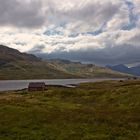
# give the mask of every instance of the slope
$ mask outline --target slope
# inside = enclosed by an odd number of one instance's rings
[[[91,64],[82,64],[79,62],[73,62],[66,60],[58,60],[60,59],[54,60],[43,60],[31,54],[22,53],[17,50],[9,48],[5,46],[0,45],[0,80],[4,80],[29,79],[51,79],[70,78],[92,78],[117,77],[128,77],[129,75],[118,72],[113,71],[108,68],[96,66]]]

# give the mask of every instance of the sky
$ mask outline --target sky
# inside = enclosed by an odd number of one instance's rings
[[[0,44],[8,46],[17,49],[22,52],[32,53],[40,57],[47,58],[55,58],[68,59],[76,61],[81,61],[87,63],[93,63],[101,65],[129,64],[140,63],[140,0],[23,0],[25,1],[17,0],[0,0]]]

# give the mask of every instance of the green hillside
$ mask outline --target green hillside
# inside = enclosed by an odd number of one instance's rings
[[[75,88],[55,87],[49,87],[48,85],[48,90],[43,92],[28,92],[25,90],[21,91],[17,91],[2,93],[0,95],[0,140],[139,140],[140,136],[140,81],[105,81],[107,82],[90,83],[82,84]]]
[[[70,78],[74,77],[79,78],[75,75],[69,74],[65,72],[55,69],[51,67],[45,62],[41,61],[39,62],[23,61],[18,61],[14,62],[10,62],[5,64],[0,67],[0,79],[13,79],[11,80],[18,79],[41,79],[64,78]]]
[[[42,60],[39,58],[31,54],[22,53],[17,50],[9,48],[5,46],[0,45],[0,80],[12,79],[49,79],[68,78],[92,78],[99,77],[97,78],[108,77],[127,77],[130,75],[120,73],[109,69],[110,68],[101,67],[93,65],[89,65],[73,62],[65,60]]]
[[[125,77],[130,76],[130,75],[114,71],[108,68],[94,65],[92,64],[83,64],[79,62],[72,62],[68,60],[61,60],[58,59],[54,60],[47,60],[47,63],[52,67],[55,69],[68,73],[73,75],[73,74],[78,76],[81,77],[95,78],[98,77],[96,78],[109,77]]]

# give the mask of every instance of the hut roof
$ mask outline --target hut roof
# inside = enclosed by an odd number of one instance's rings
[[[34,88],[45,87],[45,83],[43,82],[31,82],[33,83],[29,83],[29,87],[32,88]]]

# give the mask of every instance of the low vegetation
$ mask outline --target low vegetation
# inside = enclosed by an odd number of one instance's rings
[[[139,140],[140,138],[140,81],[129,81],[108,81],[104,82],[90,83],[82,84],[74,88],[58,87],[54,87],[50,86],[47,91],[41,92],[29,92],[25,90],[20,91],[6,92],[0,94],[0,140]]]
[[[120,77],[118,78],[125,77],[130,77],[130,75],[117,72],[105,67],[101,67],[90,64],[89,65],[83,64],[79,62],[73,62],[66,60],[58,60],[60,59],[52,60],[42,60],[39,58],[31,54],[22,53],[17,50],[9,48],[5,46],[0,45],[0,80],[12,80],[31,79],[57,79],[76,78],[105,78],[105,77],[109,78],[116,77],[114,78]]]

